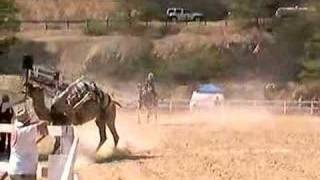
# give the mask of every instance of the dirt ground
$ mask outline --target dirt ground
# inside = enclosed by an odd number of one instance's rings
[[[320,121],[319,117],[299,116],[275,116],[263,111],[225,110],[219,112],[191,113],[160,114],[157,124],[149,123],[136,124],[137,116],[134,112],[120,112],[117,121],[117,125],[121,139],[118,150],[114,151],[110,160],[102,163],[95,163],[94,150],[98,142],[98,134],[93,122],[77,129],[80,139],[80,146],[76,169],[80,179],[85,180],[89,179],[128,180],[143,180],[147,179],[158,180],[204,180],[208,179],[225,180],[245,180],[316,179],[320,179],[320,172],[317,167],[320,162],[319,150],[320,144]],[[112,139],[106,145],[100,153],[111,153]]]

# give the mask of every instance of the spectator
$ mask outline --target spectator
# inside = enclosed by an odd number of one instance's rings
[[[2,101],[0,105],[0,123],[6,123],[10,124],[12,121],[12,119],[14,114],[12,106],[10,102],[10,100],[9,96],[5,94],[5,95],[2,96]],[[0,153],[4,153],[5,152],[10,153],[10,141],[11,137],[10,133],[0,133]],[[6,145],[7,143],[7,147]]]
[[[12,134],[12,138],[11,151],[9,162],[9,170],[8,172],[10,176],[11,180],[36,180],[36,176],[38,160],[37,141],[37,134],[39,134],[43,137],[48,134],[47,128],[47,124],[48,123],[32,119],[29,115],[26,108],[20,108],[16,114],[16,121],[14,125],[14,130]]]

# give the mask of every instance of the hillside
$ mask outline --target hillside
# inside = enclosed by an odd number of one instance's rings
[[[305,77],[316,77],[318,69],[314,70],[313,65],[317,59],[311,58],[309,62],[304,62],[306,44],[316,35],[315,18],[296,17],[293,21],[289,20],[275,20],[270,24],[273,29],[267,31],[256,22],[251,21],[255,13],[249,10],[269,12],[269,8],[264,5],[257,9],[252,8],[253,3],[248,0],[242,5],[240,1],[234,4],[238,9],[237,15],[239,19],[235,18],[231,19],[226,27],[224,21],[211,21],[205,26],[201,26],[197,23],[191,23],[185,26],[185,23],[162,26],[157,21],[147,27],[142,23],[112,25],[106,28],[105,24],[98,24],[93,20],[89,22],[87,29],[55,30],[41,31],[36,28],[28,30],[22,28],[22,32],[17,34],[19,41],[9,48],[7,47],[1,56],[0,73],[11,74],[21,73],[21,58],[23,54],[28,53],[34,55],[36,63],[57,68],[61,71],[67,79],[73,79],[82,75],[89,76],[98,80],[120,82],[131,82],[140,81],[147,72],[154,72],[158,81],[169,86],[179,84],[188,85],[199,82],[237,82],[258,81],[258,84],[274,81],[282,83],[303,81]],[[55,0],[32,0],[28,1],[16,0],[21,19],[68,19],[101,18],[118,13],[120,8],[124,12],[119,2],[95,0],[91,1],[77,0]],[[224,13],[230,2],[200,0],[197,4],[192,1],[167,1],[153,0],[162,11],[167,7],[185,7],[203,12],[207,11],[218,14],[212,15],[212,19],[218,18],[220,13]],[[302,31],[309,28],[311,31]]]
[[[22,19],[63,19],[67,18],[74,19],[97,18],[104,19],[108,15],[115,13],[117,8],[121,8],[119,2],[120,1],[104,0],[47,0],[16,0],[17,6],[20,10]],[[200,11],[204,13],[209,17],[213,19],[218,19],[224,16],[226,8],[226,1],[218,0],[198,0],[194,2],[192,1],[170,0],[150,0],[157,3],[162,12],[165,12],[165,9],[172,6],[183,7],[189,8],[196,11]]]

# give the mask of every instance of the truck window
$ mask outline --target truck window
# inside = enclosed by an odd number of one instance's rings
[[[186,14],[190,14],[192,12],[189,10],[184,10],[185,15]]]
[[[168,14],[173,13],[175,12],[173,11],[175,10],[171,9],[169,11],[168,9]]]
[[[182,12],[182,10],[181,9],[177,9],[176,12],[177,14],[181,14]]]

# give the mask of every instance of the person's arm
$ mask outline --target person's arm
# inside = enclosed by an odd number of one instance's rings
[[[11,122],[14,116],[14,111],[12,107],[10,107],[9,111],[10,115],[9,119],[10,119]]]
[[[48,131],[47,125],[48,123],[44,121],[40,121],[37,125],[37,130],[40,135],[40,136],[36,141],[37,145],[39,143],[49,134]]]
[[[40,135],[43,136],[47,136],[49,134],[48,131],[48,127],[47,129],[48,122],[44,121],[40,121],[36,126],[37,126],[37,130]]]
[[[35,131],[33,132],[42,136],[44,136],[48,135],[48,131],[47,126],[48,123],[45,121],[36,121],[32,122],[27,126],[23,128],[25,132],[31,131]]]

